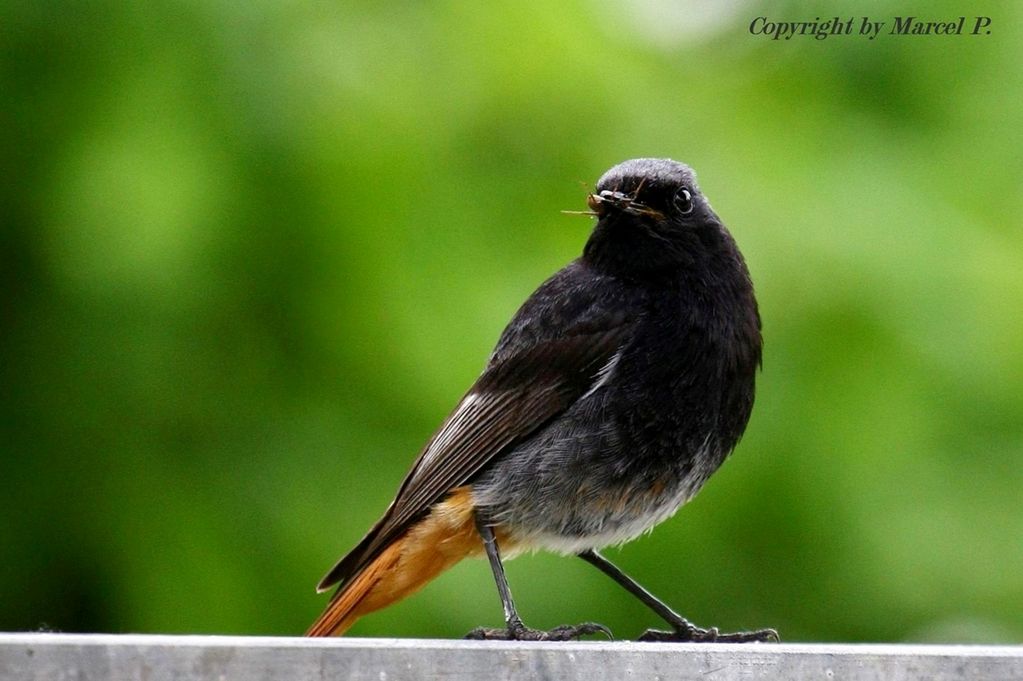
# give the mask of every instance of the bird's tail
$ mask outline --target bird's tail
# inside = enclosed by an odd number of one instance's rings
[[[474,524],[471,494],[467,488],[459,488],[443,501],[432,508],[429,514],[388,545],[364,567],[344,582],[331,599],[325,610],[307,631],[306,636],[316,637],[342,635],[362,616],[398,601],[420,589],[443,571],[467,556],[482,553],[482,544]]]

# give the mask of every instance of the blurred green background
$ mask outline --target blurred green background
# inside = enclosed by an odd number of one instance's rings
[[[586,190],[607,167],[627,158],[650,155],[686,160],[741,245],[754,275],[765,324],[766,352],[753,419],[740,448],[697,499],[654,533],[609,556],[694,621],[727,629],[776,626],[787,640],[1020,642],[1023,624],[1023,3],[870,3],[870,17],[991,15],[992,35],[771,40],[747,32],[756,15],[785,20],[864,16],[863,3],[576,1],[509,6],[457,1],[394,5],[318,0],[246,3],[208,0],[62,2],[2,0],[0,4],[0,219],[0,630],[300,634],[327,602],[312,586],[382,512],[415,454],[477,374],[505,322],[537,284],[580,252],[590,222],[558,211],[583,208]],[[658,620],[583,561],[538,554],[509,563],[510,582],[527,623],[540,627],[594,619],[628,639]],[[352,635],[453,637],[502,617],[487,564],[468,560],[406,602],[360,621]]]

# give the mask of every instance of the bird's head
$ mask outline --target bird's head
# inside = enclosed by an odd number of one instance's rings
[[[658,276],[698,264],[734,248],[734,244],[698,188],[693,171],[687,165],[668,159],[643,158],[626,161],[608,170],[601,178],[587,200],[591,213],[599,219],[584,250],[584,260],[598,269],[614,274],[639,277]]]

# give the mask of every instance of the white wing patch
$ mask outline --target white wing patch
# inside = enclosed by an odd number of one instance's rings
[[[421,470],[435,459],[439,453],[446,451],[455,435],[463,430],[462,426],[474,418],[478,410],[474,405],[480,399],[476,393],[470,393],[463,399],[455,413],[451,416],[443,430],[440,432],[424,454],[417,468]]]
[[[617,365],[624,351],[620,347],[603,367],[599,370],[595,378],[595,382],[589,389],[580,399],[586,399],[609,382]]]

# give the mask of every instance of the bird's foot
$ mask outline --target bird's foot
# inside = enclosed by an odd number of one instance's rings
[[[770,628],[749,632],[722,633],[715,627],[704,629],[688,622],[684,622],[676,627],[674,631],[662,631],[649,629],[640,636],[639,641],[650,642],[730,642],[737,643],[760,642],[780,642],[780,637],[776,630]]]
[[[576,625],[562,625],[547,631],[532,629],[526,626],[520,621],[512,621],[506,628],[498,629],[478,627],[470,632],[463,638],[473,640],[501,640],[524,641],[565,641],[577,639],[582,636],[600,633],[605,635],[610,640],[614,640],[611,632],[606,626],[596,623],[589,622]]]

